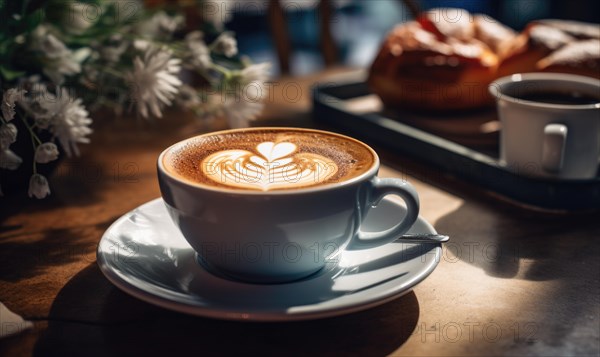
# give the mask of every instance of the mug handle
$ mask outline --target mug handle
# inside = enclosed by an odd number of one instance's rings
[[[562,170],[564,162],[564,156],[568,130],[565,125],[553,123],[554,124],[549,124],[544,127],[544,134],[542,154],[542,165],[543,169],[549,172],[559,172]]]
[[[409,183],[404,180],[397,178],[384,178],[374,177],[370,182],[368,189],[366,207],[375,206],[386,196],[392,194],[398,195],[403,199],[407,206],[406,215],[403,220],[391,228],[378,232],[364,232],[359,230],[346,247],[349,250],[355,250],[371,248],[392,242],[408,231],[418,218],[419,210],[419,200],[418,195],[414,187]],[[365,210],[362,206],[360,210]]]

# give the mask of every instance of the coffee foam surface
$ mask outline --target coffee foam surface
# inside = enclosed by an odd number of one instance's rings
[[[369,170],[375,161],[373,154],[368,148],[356,141],[325,133],[306,131],[264,129],[240,132],[232,131],[194,138],[168,152],[163,162],[168,171],[190,181],[211,186],[248,190],[265,191],[308,187],[348,180]]]

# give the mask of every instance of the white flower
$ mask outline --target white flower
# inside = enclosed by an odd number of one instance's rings
[[[0,168],[5,169],[11,170],[15,170],[19,167],[22,162],[22,159],[12,151],[9,149],[2,149],[4,150],[0,150]]]
[[[250,65],[241,70],[232,71],[225,85],[227,89],[235,89],[236,95],[238,97],[244,97],[244,99],[257,102],[262,100],[262,99],[267,93],[264,83],[269,78],[270,63],[262,63]],[[227,90],[229,96],[231,91],[232,90]]]
[[[25,93],[28,93],[22,89],[13,88],[9,88],[4,94],[2,99],[1,108],[2,114],[5,120],[9,121],[13,119],[15,114],[15,103],[22,100]]]
[[[230,93],[229,89],[224,95],[223,100],[223,111],[230,127],[248,127],[248,121],[254,119],[259,115],[263,108],[262,100],[266,96],[267,91],[263,83],[267,80],[270,67],[270,63],[263,63],[249,66],[240,71],[234,72],[231,77],[231,82],[226,85],[235,89],[235,94]]]
[[[16,126],[13,124],[10,123],[6,124],[2,124],[0,127],[0,149],[3,150],[8,149],[9,146],[16,141],[17,136],[18,132]]]
[[[190,67],[194,69],[202,71],[205,70],[211,66],[212,62],[210,55],[210,50],[203,40],[203,33],[199,31],[193,31],[188,34],[185,39],[185,42],[189,52],[188,56],[186,56],[186,64]]]
[[[99,17],[97,12],[102,10],[97,8],[94,4],[86,4],[79,2],[71,2],[67,11],[65,11],[62,21],[63,27],[69,32],[75,34],[81,34],[94,25]]]
[[[31,97],[26,100],[24,107],[28,114],[34,118],[35,126],[41,129],[48,129],[50,125],[55,113],[50,111],[55,109],[53,105],[57,100],[56,96],[48,91],[46,86],[42,83],[34,83],[31,92]]]
[[[255,119],[257,115],[261,113],[263,108],[263,104],[259,102],[242,100],[235,100],[230,97],[226,97],[224,104],[223,111],[229,127],[234,128],[241,128],[249,126],[249,120]]]
[[[68,156],[80,154],[76,143],[89,143],[89,138],[86,137],[93,131],[89,127],[93,120],[88,117],[88,113],[82,104],[82,100],[78,98],[74,99],[70,96],[66,88],[62,88],[62,91],[55,94],[47,93],[39,98],[39,105],[45,114],[40,114],[35,118],[36,123],[40,120],[45,119],[48,124],[50,132],[59,140],[61,145]]]
[[[76,74],[81,72],[81,67],[80,62],[84,60],[89,54],[89,49],[83,48],[74,53],[68,49],[63,42],[62,42],[50,32],[46,26],[40,25],[33,31],[31,45],[34,50],[38,52],[42,58],[43,66],[43,73],[51,79],[53,83],[60,84],[64,81],[64,77]]]
[[[269,73],[271,64],[267,62],[263,63],[250,65],[245,68],[241,71],[242,80],[249,83],[254,82],[258,82],[263,84],[269,77]]]
[[[178,92],[178,88],[182,83],[177,77],[180,70],[180,60],[171,58],[172,54],[170,50],[157,48],[150,48],[145,52],[143,60],[138,56],[134,60],[134,70],[127,75],[128,79],[131,83],[132,87],[132,95],[136,105],[137,112],[144,117],[148,117],[149,110],[154,115],[158,117],[162,116],[161,110],[164,105],[171,105],[174,98]]]
[[[166,35],[170,36],[179,28],[183,25],[184,21],[183,17],[180,15],[174,16],[172,17],[167,15],[166,13],[161,11],[154,16],[153,20],[156,24],[160,33]]]
[[[29,102],[28,108],[28,112],[33,116],[35,125],[41,129],[48,129],[50,125],[54,115],[54,113],[50,113],[47,108],[50,108],[50,103],[43,102],[49,98],[44,98],[37,101],[33,100]],[[48,93],[48,95],[55,96],[52,94]]]
[[[32,36],[32,42],[31,44],[33,49],[41,51],[43,55],[52,58],[60,58],[64,52],[69,51],[65,44],[53,35],[48,28],[44,25],[40,25],[33,31]]]
[[[185,41],[189,43],[190,42],[192,42],[203,41],[204,37],[204,33],[201,31],[197,30],[195,31],[189,32],[185,37]]]
[[[30,179],[29,186],[28,194],[30,198],[34,196],[39,199],[45,198],[46,196],[50,194],[50,190],[47,179],[43,176],[39,174],[33,174]]]
[[[128,42],[124,40],[122,35],[118,34],[114,34],[116,35],[112,35],[108,43],[100,48],[99,51],[101,57],[109,62],[118,62],[121,56],[126,50],[128,46]]]
[[[237,42],[230,32],[225,32],[220,35],[215,41],[213,45],[215,52],[223,54],[227,57],[231,57],[235,56],[238,52]]]
[[[144,51],[148,50],[151,46],[151,44],[149,41],[141,39],[135,39],[133,43],[134,48],[139,51]]]
[[[53,143],[48,142],[40,144],[37,148],[34,157],[36,163],[47,163],[55,160],[58,158],[59,152],[57,146]]]
[[[151,39],[167,39],[171,38],[172,34],[183,25],[184,21],[183,17],[179,15],[174,17],[167,15],[163,10],[156,13],[149,19],[139,22],[135,27],[135,32],[139,35]]]
[[[23,80],[23,85],[25,85],[29,88],[28,95],[24,97],[19,103],[28,115],[34,118],[35,126],[41,129],[47,129],[50,123],[50,113],[42,106],[42,102],[48,99],[47,96],[55,97],[48,92],[46,85],[43,83],[39,82],[39,76],[32,76]]]

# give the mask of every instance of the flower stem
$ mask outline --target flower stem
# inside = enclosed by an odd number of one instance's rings
[[[37,149],[37,148],[36,144],[34,140],[34,136],[31,136],[31,140],[33,149],[33,157],[32,164],[33,174],[37,174],[37,167],[35,157],[35,153]]]
[[[36,141],[38,145],[42,143],[38,136],[35,133],[32,128],[32,126],[30,126],[26,119],[26,117],[20,117],[20,118],[28,130],[32,138],[32,142]],[[34,148],[35,150],[35,147]]]
[[[224,67],[220,65],[215,63],[211,63],[211,68],[219,72],[225,76],[227,79],[230,75],[231,71]]]
[[[34,132],[32,128],[27,121],[27,118],[24,116],[19,116],[19,117],[24,124],[28,130],[30,134],[33,151],[33,156],[32,164],[33,174],[37,174],[37,167],[35,159],[35,153],[37,149],[37,147],[41,144],[41,140],[39,138]]]

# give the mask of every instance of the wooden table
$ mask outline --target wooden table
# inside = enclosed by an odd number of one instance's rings
[[[422,204],[421,214],[439,231],[450,235],[452,240],[444,248],[443,258],[434,273],[407,295],[378,307],[339,317],[292,323],[243,323],[197,318],[158,308],[126,295],[106,280],[95,263],[95,249],[104,230],[122,214],[160,195],[155,174],[155,159],[161,150],[175,141],[203,131],[224,128],[224,123],[201,124],[179,113],[170,113],[166,118],[150,123],[96,116],[96,131],[80,159],[64,160],[51,178],[52,196],[42,201],[26,199],[25,193],[0,199],[0,301],[36,324],[33,330],[0,341],[0,355],[164,355],[316,355],[481,356],[485,355],[598,356],[600,352],[600,215],[551,215],[529,211],[503,203],[476,188],[440,174],[418,162],[378,148],[384,164],[382,176],[406,176],[418,189]],[[310,118],[310,84],[327,76],[323,73],[301,79],[285,78],[277,82],[262,119],[254,125],[317,126]]]

